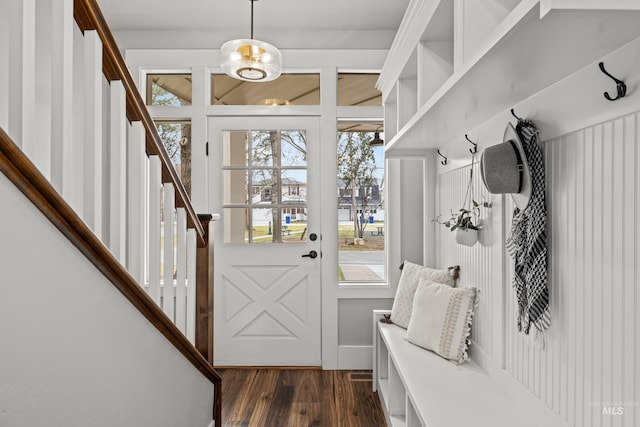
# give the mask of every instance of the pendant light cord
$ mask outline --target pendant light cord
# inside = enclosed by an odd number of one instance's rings
[[[474,193],[472,181],[473,181],[473,175],[474,163],[475,153],[472,153],[472,158],[470,168],[470,176],[466,191],[465,196],[463,203],[463,208],[467,210],[467,205],[469,206],[469,210],[473,210],[473,205]]]
[[[251,2],[251,37],[252,41],[254,38],[254,34],[253,30],[254,24],[253,26],[254,14],[254,4],[255,0],[250,0]]]

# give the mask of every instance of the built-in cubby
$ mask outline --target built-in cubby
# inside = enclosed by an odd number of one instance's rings
[[[454,4],[452,0],[440,2],[434,14],[434,19],[431,25],[428,25],[421,37],[417,48],[418,70],[418,108],[425,104],[454,72]]]
[[[621,0],[598,0],[587,2],[563,0],[552,1],[530,0],[443,0],[437,1],[411,0],[381,73],[378,85],[383,94],[386,133],[385,151],[390,155],[442,147],[463,137],[496,115],[506,112],[532,96],[573,74],[640,36],[640,3]]]
[[[397,133],[399,128],[398,123],[397,89],[397,84],[396,84],[391,94],[388,96],[384,105],[384,131],[386,140],[390,140],[394,138]]]
[[[522,0],[485,0],[481,1],[473,0],[461,0],[456,2],[456,26],[460,26],[458,33],[462,38],[462,42],[458,44],[461,51],[461,59],[463,64],[469,61],[474,53],[488,40],[492,32],[496,30],[499,26]]]
[[[414,116],[418,108],[418,100],[417,54],[417,47],[411,54],[397,82],[397,121],[400,128],[406,125],[409,120]]]

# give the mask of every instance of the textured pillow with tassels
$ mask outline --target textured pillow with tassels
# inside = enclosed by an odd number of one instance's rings
[[[433,351],[443,357],[460,364],[468,358],[467,353],[473,314],[477,297],[477,289],[472,287],[466,288],[455,288],[425,280],[421,280],[414,297],[412,315],[407,330],[406,339],[413,344]]]
[[[406,261],[403,264],[402,271],[392,308],[391,319],[393,323],[406,329],[412,316],[412,311],[414,296],[421,279],[424,279],[454,287],[456,280],[449,269],[438,270],[425,267]]]

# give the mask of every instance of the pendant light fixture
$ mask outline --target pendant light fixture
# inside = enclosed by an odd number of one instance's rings
[[[253,12],[255,0],[249,0],[251,3],[251,39],[237,39],[226,42],[221,48],[222,62],[221,67],[224,72],[231,77],[245,81],[261,82],[265,82],[273,80],[279,77],[281,73],[282,63],[282,56],[280,52],[277,48],[270,44],[253,38]]]

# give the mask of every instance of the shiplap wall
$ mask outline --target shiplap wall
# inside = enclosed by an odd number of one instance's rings
[[[478,177],[474,182],[476,193],[492,198],[493,206],[485,220],[488,225],[481,234],[481,242],[470,249],[456,244],[450,232],[441,226],[438,232],[439,266],[458,262],[462,267],[461,286],[478,286],[481,291],[481,299],[474,325],[473,342],[519,383],[543,402],[570,426],[581,427],[612,426],[631,427],[640,425],[640,313],[639,279],[640,271],[640,227],[637,223],[640,201],[640,115],[634,114],[584,129],[543,143],[546,162],[549,247],[549,284],[551,300],[552,325],[546,336],[544,346],[516,330],[516,300],[511,284],[513,272],[512,261],[503,249],[512,218],[513,204],[509,197],[486,195]],[[458,208],[464,198],[469,166],[439,175],[438,191],[439,213]]]
[[[495,282],[493,278],[498,272],[494,271],[492,261],[494,249],[494,245],[488,244],[488,236],[493,236],[493,229],[492,225],[495,219],[495,211],[499,208],[495,203],[499,198],[488,193],[479,179],[479,169],[477,163],[474,167],[474,177],[472,181],[472,187],[474,199],[479,202],[486,200],[492,203],[492,209],[481,208],[481,223],[484,229],[480,234],[480,242],[472,247],[458,245],[455,241],[455,234],[443,226],[437,227],[437,242],[439,248],[436,252],[440,258],[438,265],[444,266],[457,265],[461,266],[460,286],[476,286],[480,291],[479,297],[482,302],[478,307],[474,316],[474,324],[479,326],[472,329],[472,339],[490,353],[494,345],[495,334],[491,333],[494,328],[492,314],[499,308],[494,306],[497,299]],[[440,221],[445,221],[451,217],[451,213],[457,213],[462,206],[470,176],[471,167],[467,166],[439,176],[437,211],[441,213]],[[471,163],[471,154],[468,161]]]

